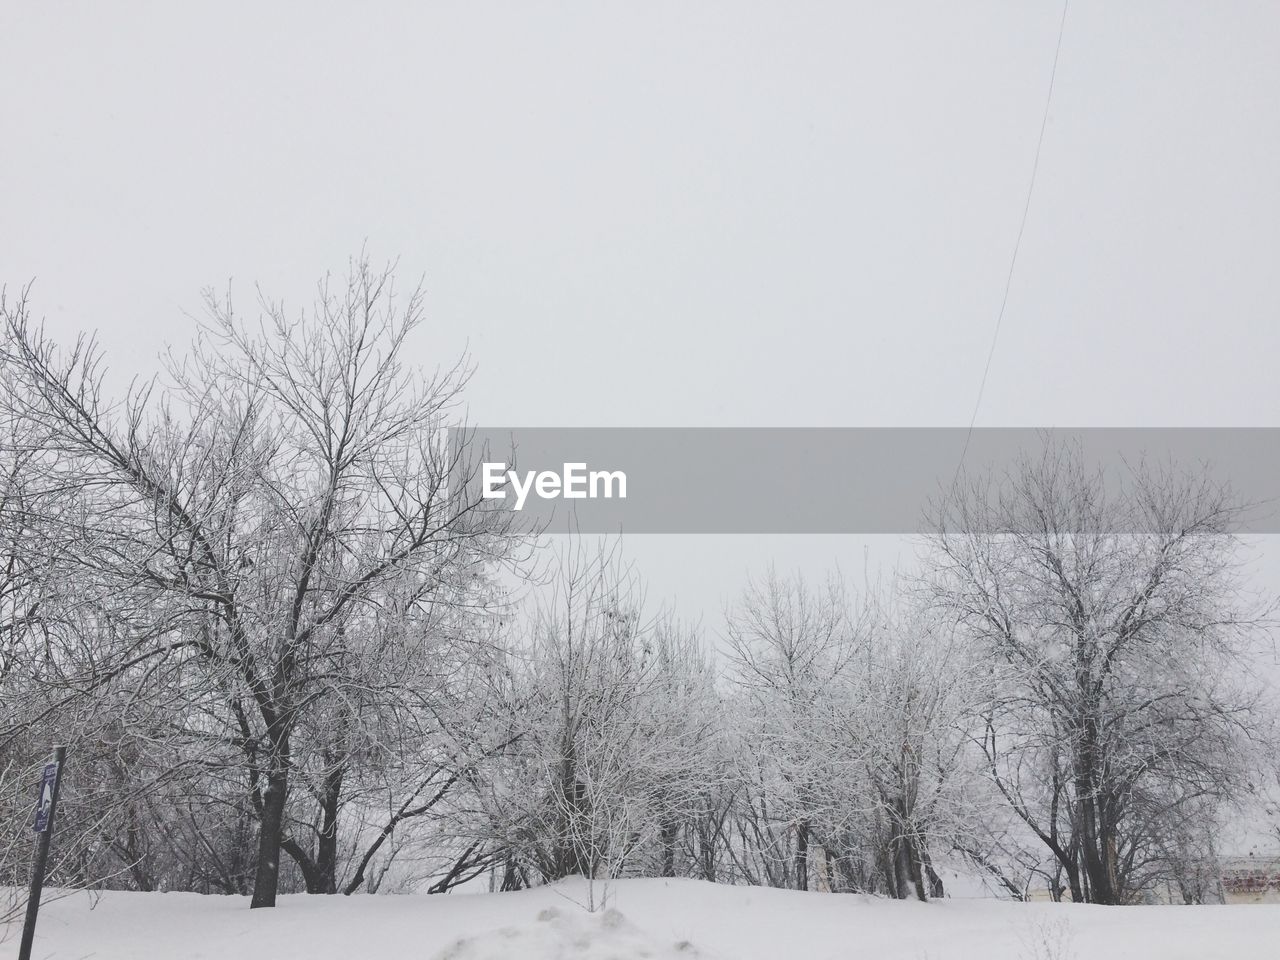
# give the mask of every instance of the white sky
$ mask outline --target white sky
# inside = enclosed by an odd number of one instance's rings
[[[118,384],[154,370],[162,346],[188,340],[202,287],[254,281],[296,303],[310,297],[316,279],[365,244],[375,258],[400,257],[403,278],[425,277],[432,328],[417,344],[424,365],[450,360],[468,344],[478,369],[468,397],[474,419],[486,425],[965,425],[972,411],[1026,190],[1061,8],[1057,3],[703,3],[324,4],[6,4],[0,11],[0,278],[11,290],[36,277],[32,305],[61,339],[97,329]],[[1276,364],[1280,351],[1280,6],[1272,2],[1071,2],[1030,223],[977,424],[1052,426],[1280,425]],[[629,546],[660,597],[680,593],[684,609],[714,608],[772,553],[784,565],[834,562],[861,579],[862,539],[639,538]],[[878,560],[910,554],[897,540],[875,540]],[[1272,539],[1264,585],[1280,582]]]

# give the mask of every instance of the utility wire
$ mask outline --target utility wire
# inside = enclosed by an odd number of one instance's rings
[[[1004,286],[1003,294],[973,411],[969,422],[961,455],[952,483],[953,488],[958,479],[969,447],[999,337],[1003,319],[1009,298],[1021,244],[1027,223],[1036,181],[1053,95],[1067,13],[1070,0],[1064,0],[1041,123],[1035,149],[1032,169],[1020,222]]]

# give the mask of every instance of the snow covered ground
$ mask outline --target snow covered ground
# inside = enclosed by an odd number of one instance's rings
[[[1144,960],[1233,960],[1280,956],[1280,906],[1135,907],[1117,908],[957,899],[925,904],[840,895],[722,886],[687,880],[627,880],[608,885],[608,908],[586,912],[587,886],[580,880],[520,893],[441,896],[286,897],[275,910],[249,911],[244,899],[178,894],[107,893],[96,898],[77,893],[43,907],[34,957],[84,960],[172,960],[231,958],[238,960],[536,960],[608,960],[700,958],[727,960],[870,958],[877,960]],[[17,956],[17,925],[6,929],[0,959]]]

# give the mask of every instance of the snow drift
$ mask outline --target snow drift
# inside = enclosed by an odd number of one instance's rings
[[[1112,958],[1174,960],[1238,960],[1271,955],[1280,939],[1280,905],[1116,907],[955,899],[923,903],[856,896],[715,885],[691,880],[625,880],[589,888],[578,879],[518,893],[438,896],[285,896],[275,910],[249,911],[245,898],[143,893],[73,894],[48,902],[42,910],[34,956],[47,960],[219,960],[495,960],[499,958],[601,960],[749,960],[869,958],[880,960],[1106,960]],[[16,957],[18,927],[5,928],[0,960]]]

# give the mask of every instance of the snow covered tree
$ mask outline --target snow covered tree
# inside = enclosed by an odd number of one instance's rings
[[[487,807],[495,836],[511,853],[508,885],[555,880],[574,874],[605,879],[629,873],[673,875],[677,868],[681,836],[698,813],[700,801],[718,768],[719,728],[714,678],[696,633],[665,616],[646,618],[639,581],[620,560],[614,547],[591,552],[576,544],[561,554],[559,568],[519,626],[524,633],[510,650],[511,680],[507,693],[508,728],[519,741],[494,764]]]
[[[1011,809],[1051,854],[1074,901],[1127,903],[1160,871],[1152,869],[1174,830],[1201,815],[1206,801],[1226,801],[1247,787],[1241,745],[1251,728],[1255,698],[1244,675],[1262,614],[1244,598],[1237,574],[1236,508],[1226,492],[1200,475],[1139,466],[1118,494],[1101,473],[1089,471],[1078,449],[1051,446],[1040,460],[1025,459],[1006,478],[977,481],[957,488],[938,514],[936,535],[931,538],[936,601],[988,665],[989,698],[980,742],[990,776]]]
[[[973,720],[977,688],[969,653],[957,644],[944,623],[921,608],[916,597],[898,595],[890,588],[872,602],[867,639],[857,660],[852,695],[862,721],[867,778],[874,802],[873,821],[884,827],[876,843],[876,860],[890,894],[903,898],[913,894],[921,900],[943,895],[943,886],[932,859],[938,851],[949,854],[974,812],[968,737]]]
[[[731,679],[742,701],[747,773],[740,798],[748,814],[749,830],[740,825],[739,837],[760,856],[761,880],[808,890],[810,875],[809,851],[815,818],[837,800],[831,793],[831,763],[846,761],[860,746],[848,741],[833,758],[829,740],[820,733],[832,727],[832,718],[848,712],[844,688],[856,648],[858,626],[851,615],[843,586],[833,577],[820,591],[812,591],[800,577],[782,578],[771,568],[763,580],[749,582],[739,603],[729,610],[726,617],[727,656]]]
[[[449,481],[453,453],[439,441],[467,375],[458,364],[428,378],[405,362],[412,332],[422,324],[422,293],[395,298],[390,270],[378,271],[361,259],[342,283],[324,282],[311,309],[296,311],[263,299],[260,323],[244,325],[228,301],[209,297],[209,322],[191,354],[168,365],[167,382],[137,390],[120,409],[103,399],[96,350],[87,342],[63,354],[18,310],[7,310],[6,376],[18,385],[12,400],[91,484],[92,549],[79,558],[82,572],[121,596],[146,597],[152,615],[133,664],[180,664],[187,703],[178,736],[236,750],[258,827],[253,906],[274,906],[282,851],[290,848],[289,801],[301,770],[314,770],[321,808],[326,805],[371,716],[385,716],[404,690],[399,669],[415,643],[396,622],[437,606],[461,606],[512,544],[502,516]],[[320,848],[312,865],[329,887],[331,851]],[[98,658],[124,667],[121,648]]]

